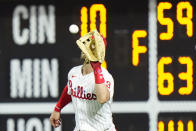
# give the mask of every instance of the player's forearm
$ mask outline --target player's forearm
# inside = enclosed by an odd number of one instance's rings
[[[58,112],[60,112],[63,107],[72,101],[71,98],[71,96],[67,94],[68,86],[65,86],[65,87],[58,102],[57,103],[54,110]]]
[[[109,95],[109,91],[106,85],[104,84],[106,83],[101,83],[103,84],[95,84],[95,88],[97,99],[98,102],[102,104],[107,102],[109,100],[110,96]]]
[[[105,80],[103,75],[101,67],[101,63],[97,62],[91,62],[91,65],[94,71],[95,83],[95,88],[97,99],[98,102],[102,104],[108,101],[110,96],[109,91],[105,84]]]

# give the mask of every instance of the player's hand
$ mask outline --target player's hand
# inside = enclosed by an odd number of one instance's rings
[[[51,125],[55,128],[59,127],[61,125],[60,112],[54,111],[53,111],[50,117],[50,121]]]

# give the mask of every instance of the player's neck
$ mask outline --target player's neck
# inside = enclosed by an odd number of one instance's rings
[[[86,64],[82,66],[82,75],[86,75],[94,71],[93,70],[93,69],[90,64]]]

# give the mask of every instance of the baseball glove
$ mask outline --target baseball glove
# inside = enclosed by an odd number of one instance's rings
[[[103,38],[98,32],[99,31],[95,30],[91,32],[90,32],[85,35],[81,37],[76,42],[78,46],[85,55],[86,57],[89,61],[93,61],[93,62],[97,61],[101,63],[104,61],[105,57],[105,44]]]

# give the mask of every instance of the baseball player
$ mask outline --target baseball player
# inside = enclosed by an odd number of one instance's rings
[[[69,71],[68,76],[68,82],[63,91],[60,98],[53,111],[50,117],[50,121],[53,127],[57,127],[61,125],[60,116],[60,112],[63,107],[72,101],[75,113],[75,119],[76,123],[74,131],[116,131],[115,126],[113,123],[111,108],[114,90],[114,81],[112,75],[105,69],[101,67],[101,63],[104,61],[105,55],[106,42],[104,38],[95,30],[95,31],[90,32],[83,36],[78,40],[76,42],[79,47],[82,51],[81,56],[84,60],[84,64],[74,67]]]

